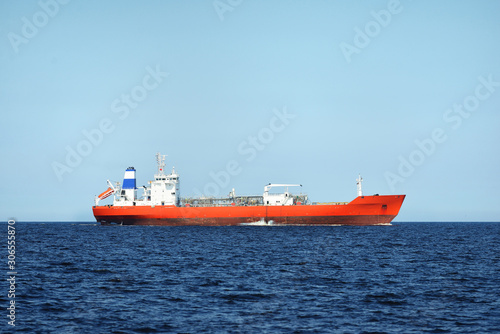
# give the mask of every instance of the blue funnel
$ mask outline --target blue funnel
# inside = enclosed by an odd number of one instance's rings
[[[126,169],[124,176],[123,184],[122,189],[136,189],[136,171],[134,167],[130,167]]]

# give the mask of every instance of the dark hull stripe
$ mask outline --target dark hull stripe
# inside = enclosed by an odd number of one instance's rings
[[[130,217],[114,217],[109,221],[110,217],[96,217],[98,222],[104,225],[114,224],[127,225],[145,225],[168,226],[222,226],[262,224],[289,225],[356,225],[360,226],[365,225],[380,225],[389,224],[396,217],[392,215],[360,215],[356,216],[327,216],[323,217],[319,216],[311,217],[312,216],[296,217],[268,217],[266,221],[253,217],[240,217],[196,218],[168,218],[146,219],[130,219]]]

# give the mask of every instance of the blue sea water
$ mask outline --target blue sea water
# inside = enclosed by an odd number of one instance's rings
[[[7,324],[8,286],[5,279],[0,299],[3,311],[1,328],[5,331],[40,333],[326,333],[477,333],[500,332],[500,223],[395,223],[391,226],[357,227],[306,227],[249,226],[235,227],[172,227],[104,226],[80,223],[18,223],[16,227],[16,309],[15,328]],[[1,238],[7,248],[7,232],[5,227]],[[7,256],[5,250],[4,273],[8,279]]]

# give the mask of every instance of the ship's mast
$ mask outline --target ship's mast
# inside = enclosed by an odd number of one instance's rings
[[[157,162],[158,166],[158,175],[164,175],[165,161],[165,159],[166,155],[162,155],[158,152],[156,155]]]
[[[359,176],[357,180],[356,179],[357,185],[357,197],[362,196],[362,182],[363,180],[359,173]]]

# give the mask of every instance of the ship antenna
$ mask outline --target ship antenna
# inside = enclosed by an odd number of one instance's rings
[[[359,176],[357,180],[356,179],[357,185],[357,197],[362,196],[362,182],[363,180],[360,174],[359,175]]]
[[[159,175],[163,175],[164,174],[165,160],[166,155],[162,155],[158,152],[156,155],[157,162],[158,166],[158,173]]]

